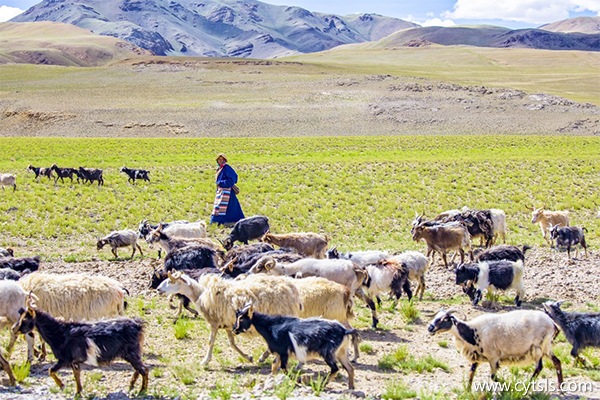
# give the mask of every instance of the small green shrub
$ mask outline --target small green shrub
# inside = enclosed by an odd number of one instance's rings
[[[190,320],[183,318],[179,318],[174,325],[174,332],[175,338],[179,340],[183,339],[191,337],[190,336],[190,331],[193,326],[193,324]]]
[[[398,400],[411,398],[415,398],[417,395],[416,391],[413,390],[408,387],[407,384],[400,380],[392,380],[387,383],[384,391],[380,397],[384,400]]]
[[[414,304],[413,299],[409,300],[411,301],[405,302],[401,302],[399,310],[401,315],[403,319],[406,323],[411,324],[417,321],[420,317],[420,313]]]
[[[361,343],[359,346],[359,350],[364,353],[369,354],[370,354],[374,353],[374,349],[372,344],[370,343]]]
[[[26,380],[25,379],[29,377],[30,373],[30,368],[31,366],[29,362],[25,362],[23,363],[17,364],[13,364],[12,367],[13,373],[15,378],[17,382],[22,383]]]

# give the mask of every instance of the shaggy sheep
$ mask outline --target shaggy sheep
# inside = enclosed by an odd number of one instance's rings
[[[252,357],[247,355],[237,347],[232,331],[236,318],[235,312],[249,300],[253,301],[256,307],[265,313],[297,316],[301,308],[301,304],[298,289],[287,281],[275,277],[261,276],[249,277],[240,281],[222,279],[215,275],[209,274],[203,276],[197,281],[177,272],[172,274],[169,271],[169,279],[165,280],[158,288],[159,292],[169,294],[180,293],[194,301],[197,309],[200,311],[211,328],[208,352],[200,364],[205,365],[210,362],[217,333],[219,329],[225,329],[232,348],[248,361],[252,361]]]
[[[537,378],[543,367],[542,360],[544,356],[552,360],[556,369],[559,388],[563,381],[562,370],[560,361],[552,351],[552,342],[558,332],[557,328],[551,318],[541,311],[519,310],[501,314],[487,314],[481,315],[467,322],[461,320],[454,315],[456,309],[438,311],[428,328],[429,333],[433,335],[439,332],[449,331],[455,338],[456,347],[471,364],[468,384],[470,389],[478,364],[482,362],[488,362],[491,369],[491,376],[494,380],[498,369],[501,364],[522,364],[536,362],[536,367],[531,379]]]

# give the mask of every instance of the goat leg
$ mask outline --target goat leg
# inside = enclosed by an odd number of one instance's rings
[[[228,337],[231,347],[237,352],[244,358],[248,361],[251,362],[253,361],[253,357],[246,354],[240,349],[239,349],[235,343],[235,340],[234,335],[231,330],[228,329],[227,332]]]
[[[476,370],[478,366],[478,363],[473,363],[471,366],[469,376],[468,388],[470,389],[472,385],[472,382],[474,378]]]
[[[0,355],[0,364],[9,377],[9,381],[11,386],[15,386],[16,384],[16,380],[14,376],[13,372],[8,361],[4,358],[4,357],[1,352]]]
[[[54,380],[57,386],[62,390],[63,390],[65,386],[63,382],[60,379],[57,374],[57,371],[66,366],[67,364],[66,362],[59,360],[57,363],[50,368],[49,373],[50,377]]]
[[[80,365],[73,362],[72,367],[72,368],[76,384],[76,395],[80,395],[82,391],[81,376],[80,377],[81,373]]]

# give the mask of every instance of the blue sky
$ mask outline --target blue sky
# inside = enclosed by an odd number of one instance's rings
[[[536,27],[543,24],[577,16],[597,16],[600,12],[600,0],[416,0],[411,1],[399,0],[327,0],[267,0],[263,2],[280,5],[297,6],[313,11],[344,15],[356,13],[373,13],[400,18],[423,25],[440,25],[444,26],[474,24],[485,24],[496,25],[512,28]],[[4,21],[34,5],[41,0],[0,0],[0,21]]]

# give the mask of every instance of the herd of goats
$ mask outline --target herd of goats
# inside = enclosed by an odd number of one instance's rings
[[[456,282],[476,306],[485,291],[516,290],[515,304],[519,308],[524,296],[523,269],[527,247],[494,244],[501,239],[505,243],[506,217],[502,209],[476,210],[465,208],[445,212],[428,221],[418,214],[412,222],[412,238],[427,243],[427,254],[412,250],[397,254],[374,250],[343,253],[329,246],[329,237],[316,233],[271,234],[267,216],[254,216],[237,221],[224,241],[208,239],[205,222],[174,221],[155,225],[143,220],[137,230],[114,231],[97,241],[97,250],[109,245],[116,259],[120,248],[129,247],[143,255],[137,240],[144,239],[166,253],[162,268],[154,271],[149,286],[179,301],[178,317],[186,309],[194,315],[201,314],[211,328],[207,352],[201,364],[210,363],[217,333],[221,329],[225,330],[232,348],[244,358],[253,360],[235,344],[235,335],[247,332],[262,335],[268,348],[261,357],[262,362],[273,352],[272,373],[287,369],[288,358],[293,355],[301,364],[318,357],[330,367],[329,381],[339,372],[339,362],[347,373],[349,390],[355,387],[353,362],[359,358],[359,332],[351,326],[354,296],[364,301],[371,311],[372,329],[378,326],[376,301],[388,293],[399,300],[403,292],[412,299],[411,281],[417,284],[415,295],[421,300],[426,287],[425,273],[437,253],[448,269],[447,253],[453,251],[462,258],[455,270]],[[96,366],[120,358],[130,363],[135,371],[130,383],[130,391],[141,374],[143,392],[147,390],[149,370],[142,360],[144,323],[141,318],[123,318],[126,291],[122,284],[112,278],[86,274],[56,274],[39,271],[40,257],[15,257],[13,249],[0,249],[0,325],[10,328],[11,337],[7,350],[9,355],[18,335],[26,335],[28,360],[45,359],[47,343],[57,360],[50,370],[50,375],[61,389],[64,385],[56,372],[65,367],[72,367],[78,395],[82,390],[80,376],[81,364]],[[553,361],[560,387],[563,381],[561,363],[552,350],[552,342],[561,329],[572,346],[571,356],[582,362],[580,350],[589,346],[600,347],[600,314],[561,311],[560,302],[543,303],[543,310],[519,310],[502,313],[487,313],[467,321],[461,320],[454,309],[440,310],[427,328],[429,333],[450,332],[455,338],[456,346],[470,363],[469,388],[479,363],[489,363],[493,380],[500,365],[535,363],[534,378],[540,373],[544,356]],[[567,212],[532,208],[532,223],[539,223],[544,238],[557,247],[566,248],[570,259],[572,248],[587,250],[583,228],[570,226]],[[80,168],[70,170],[71,176],[101,183],[101,175],[88,175]],[[0,362],[13,386],[15,379],[8,360],[0,353]],[[41,350],[34,348],[34,329],[42,339]],[[57,179],[67,177],[62,169],[52,165]],[[147,179],[147,174],[131,174],[122,168],[133,179]],[[478,237],[482,246],[473,252],[472,241]],[[47,172],[31,167],[36,176]]]

